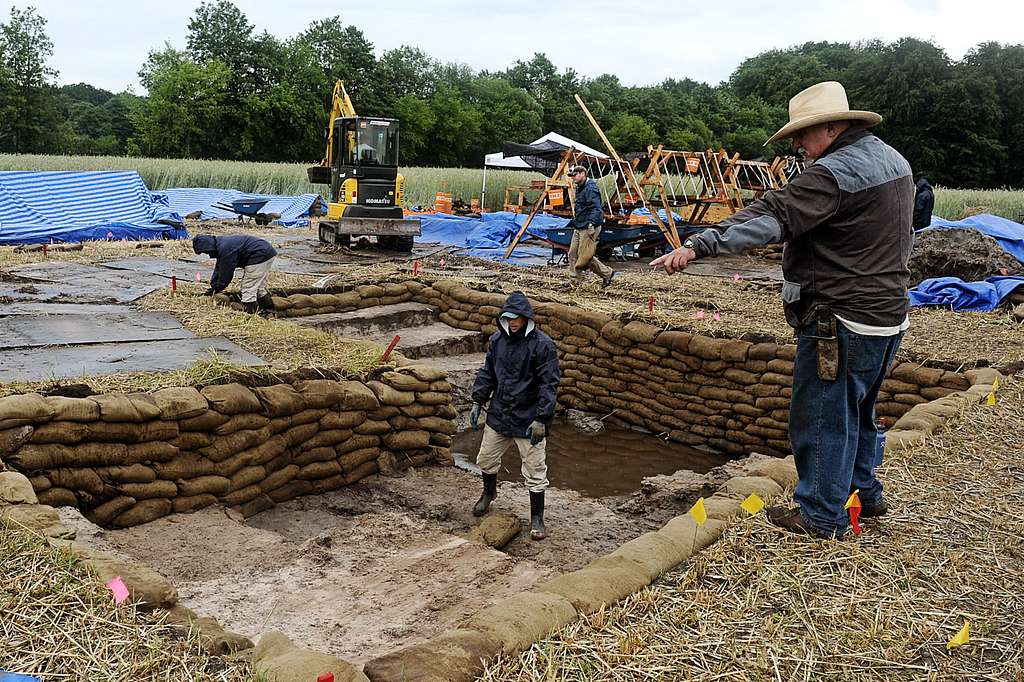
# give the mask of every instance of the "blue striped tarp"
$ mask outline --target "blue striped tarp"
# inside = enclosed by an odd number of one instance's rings
[[[0,171],[0,244],[21,244],[67,242],[112,239],[146,240],[151,239],[179,239],[188,237],[181,217],[166,207],[155,203],[138,173],[134,171],[97,171],[89,172],[67,171]]]
[[[188,216],[200,212],[199,220],[222,219],[236,219],[238,215],[230,211],[214,207],[215,204],[231,205],[234,200],[268,200],[267,204],[259,211],[262,213],[272,213],[280,215],[272,224],[287,227],[301,227],[309,225],[309,218],[314,206],[323,206],[323,200],[318,194],[306,194],[294,196],[278,195],[246,194],[237,190],[202,188],[175,188],[153,192],[153,199],[182,216]]]

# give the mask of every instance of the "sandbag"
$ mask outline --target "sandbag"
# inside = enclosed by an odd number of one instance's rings
[[[234,473],[230,478],[231,484],[227,492],[233,492],[260,482],[266,478],[266,473],[264,467],[255,465],[245,467]]]
[[[191,479],[177,480],[178,494],[182,496],[194,496],[204,494],[220,495],[226,493],[231,485],[231,480],[223,476],[213,475],[205,475]]]
[[[300,450],[315,449],[325,447],[332,447],[337,444],[345,441],[352,437],[353,431],[349,429],[332,429],[330,430],[321,430],[312,437],[299,446]]]
[[[136,503],[136,499],[125,495],[121,495],[113,498],[102,504],[84,513],[85,517],[94,524],[105,527],[115,518],[131,507]]]
[[[343,412],[329,412],[319,420],[320,427],[326,430],[352,429],[362,423],[366,418],[366,413],[362,411],[347,411]]]
[[[430,382],[422,381],[408,374],[393,371],[383,373],[380,378],[382,382],[400,391],[411,391],[416,392],[429,390]]]
[[[255,670],[278,682],[312,682],[325,673],[331,673],[334,682],[367,682],[367,678],[349,663],[337,657],[298,647],[280,632],[270,631],[262,635],[255,649],[245,652],[246,658],[252,661]]]
[[[201,415],[208,407],[208,401],[199,391],[192,387],[172,387],[153,391],[152,396],[161,413],[162,418],[166,420],[179,420]]]
[[[124,495],[132,497],[137,500],[161,498],[172,498],[178,495],[178,488],[174,482],[163,480],[157,480],[146,483],[126,483],[118,486],[120,492]]]
[[[227,422],[231,417],[211,409],[191,418],[180,420],[179,425],[181,432],[207,432],[211,431],[218,426]]]
[[[284,485],[290,481],[296,476],[300,469],[299,465],[291,464],[269,475],[259,483],[261,489],[265,493],[272,491]]]
[[[344,394],[343,387],[338,381],[322,379],[320,380],[303,380],[295,383],[294,388],[301,396],[306,405],[313,408],[332,408],[341,402]]]
[[[45,473],[53,485],[62,487],[77,492],[83,491],[96,495],[102,494],[106,486],[94,469],[88,468],[58,468]]]
[[[284,437],[289,447],[295,447],[309,440],[319,432],[320,428],[318,423],[311,423],[291,427],[281,435]]]
[[[329,412],[326,408],[308,408],[300,411],[289,417],[291,426],[306,424],[317,422]],[[282,419],[285,417],[278,417],[274,419]]]
[[[347,485],[358,481],[368,476],[375,474],[379,471],[379,467],[377,459],[365,462],[344,475],[343,484]]]
[[[445,406],[434,406],[417,403],[403,406],[399,408],[401,413],[402,414],[412,418],[419,418],[432,415]]]
[[[271,498],[265,494],[261,494],[245,504],[239,505],[233,508],[247,518],[272,508],[275,504]]]
[[[179,435],[179,427],[176,421],[152,420],[143,423],[131,422],[94,422],[87,425],[88,431],[86,440],[100,442],[140,443],[155,441],[171,441]]]
[[[55,413],[53,408],[47,403],[43,397],[35,393],[8,396],[0,399],[0,429],[7,429],[32,424],[41,423],[52,419]]]
[[[152,396],[142,393],[133,393],[127,394],[117,393],[95,395],[90,398],[99,404],[101,420],[107,422],[116,422],[139,423],[161,418],[160,410]]]
[[[348,410],[360,411],[358,410],[372,410],[380,407],[380,401],[374,391],[366,385],[357,381],[344,381],[339,383],[341,387],[342,398],[338,408],[343,411]]]
[[[217,474],[218,469],[217,464],[195,452],[183,452],[168,462],[156,462],[150,465],[156,476],[162,479],[173,481],[180,479],[186,479],[197,478],[201,476]],[[137,483],[146,481],[133,481]]]
[[[436,433],[441,433],[449,435],[456,433],[455,423],[447,419],[443,419],[439,417],[428,416],[418,419],[419,426],[424,430]]]
[[[287,439],[282,435],[275,435],[265,442],[249,450],[243,452],[248,453],[248,460],[251,464],[258,465],[266,464],[280,456],[287,451],[289,447]]]
[[[394,406],[382,406],[375,410],[369,411],[366,414],[367,419],[378,421],[386,421],[395,416],[401,413],[402,408]]]
[[[212,434],[204,432],[192,431],[183,431],[175,438],[169,442],[183,451],[197,450],[212,445],[214,438]]]
[[[276,503],[283,502],[302,495],[306,495],[313,492],[313,487],[311,482],[307,480],[293,480],[277,488],[266,493],[269,498]]]
[[[133,506],[116,517],[111,524],[113,527],[124,528],[131,527],[156,520],[171,513],[173,507],[170,499],[146,499],[138,502]]]
[[[445,371],[439,368],[430,365],[422,364],[412,364],[401,368],[398,372],[402,374],[407,374],[422,382],[431,382],[444,379],[448,376]]]
[[[382,438],[384,445],[390,449],[399,451],[426,448],[430,442],[430,432],[419,430],[417,431],[387,432]]]
[[[77,543],[69,543],[65,546],[95,571],[101,583],[120,576],[129,590],[131,598],[141,610],[147,611],[159,608],[164,609],[171,608],[177,601],[177,594],[173,585],[161,575],[140,564],[107,555]],[[152,508],[152,500],[140,504]],[[130,510],[117,518],[119,519],[135,510]]]
[[[100,408],[97,402],[88,398],[75,398],[59,396],[48,396],[43,399],[53,411],[53,419],[57,421],[76,422],[91,422],[100,420]]]
[[[67,506],[70,507],[78,507],[79,503],[77,498],[73,492],[65,488],[59,487],[52,487],[47,490],[37,494],[39,504],[55,507]]]
[[[228,506],[238,506],[243,505],[253,500],[263,494],[259,486],[255,484],[226,494],[221,497],[222,502]]]
[[[292,463],[300,466],[314,462],[333,460],[339,458],[333,447],[321,447],[303,451],[292,458]]]
[[[450,403],[450,395],[446,393],[441,393],[428,391],[426,392],[417,393],[415,398],[416,402],[426,405],[442,405]]]
[[[0,462],[6,457],[21,448],[23,444],[29,441],[34,433],[35,427],[31,425],[24,425],[0,430]]]
[[[291,385],[285,384],[272,385],[274,386],[260,387],[253,389],[263,405],[265,412],[272,417],[277,417],[296,414],[307,407],[302,397]]]
[[[148,442],[146,443],[131,444],[127,446],[127,454],[126,463],[145,462],[166,462],[171,460],[179,454],[179,449],[168,442]]]
[[[257,430],[245,430],[222,436],[216,437],[212,445],[198,450],[201,454],[215,462],[222,461],[238,453],[253,447],[270,438],[269,427]]]
[[[302,466],[295,476],[297,478],[303,480],[316,480],[323,479],[338,475],[342,473],[341,465],[335,460],[330,461],[316,462]]]
[[[235,432],[243,430],[257,430],[269,425],[270,421],[269,417],[254,413],[243,413],[232,416],[224,423],[214,427],[213,433],[217,435],[228,435]]]
[[[37,425],[31,435],[30,442],[38,444],[46,444],[55,443],[67,445],[71,445],[79,443],[89,435],[90,428],[88,424],[79,422],[61,421],[52,421]]]
[[[137,463],[128,465],[106,467],[95,470],[101,479],[107,480],[117,483],[146,483],[156,480],[157,475],[153,468]]]
[[[344,472],[349,473],[356,469],[367,462],[374,461],[380,456],[380,448],[372,447],[356,450],[342,455],[338,460]]]
[[[211,494],[202,494],[198,495],[184,497],[180,496],[172,499],[172,509],[174,513],[186,513],[210,506],[217,502],[217,498]]]
[[[416,401],[416,395],[412,392],[407,392],[398,390],[378,381],[370,381],[366,385],[374,394],[381,404],[397,406],[409,405]],[[447,396],[445,396],[445,402],[447,402]]]
[[[246,387],[237,383],[231,383],[204,387],[201,391],[212,409],[222,414],[231,415],[246,413],[256,413],[261,411],[262,406],[255,394]]]
[[[27,477],[20,473],[11,471],[0,472],[0,503],[13,504],[38,504],[38,499],[31,483]]]
[[[352,430],[359,435],[380,435],[392,431],[392,427],[390,423],[386,421],[377,421],[368,419]]]

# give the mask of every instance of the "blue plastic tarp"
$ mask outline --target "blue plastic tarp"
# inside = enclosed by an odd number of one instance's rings
[[[986,312],[994,309],[1018,287],[1024,285],[1024,276],[997,276],[978,282],[965,282],[959,278],[951,277],[934,278],[922,281],[917,287],[909,292],[910,302],[914,307],[931,306],[940,306],[963,312]]]
[[[165,206],[154,202],[140,176],[134,171],[97,171],[91,172],[69,171],[2,171],[0,175],[0,244],[31,244],[113,239],[119,240],[180,239],[188,237],[181,216]]]
[[[964,228],[977,230],[992,237],[1009,253],[1020,261],[1024,263],[1024,225],[1001,217],[989,214],[981,214],[958,221],[951,221],[943,219],[937,216],[933,216],[930,226],[922,229],[918,233],[933,229]]]
[[[505,250],[528,216],[509,212],[483,213],[479,219],[440,213],[419,215],[422,235],[417,239],[424,242],[436,242],[461,248],[465,255],[497,260],[504,258]],[[545,237],[544,228],[561,227],[568,223],[567,219],[542,214],[535,216],[528,229],[528,235]],[[550,253],[550,248],[522,245],[516,247],[509,260],[513,262],[523,262],[547,257]]]
[[[323,199],[317,194],[287,195],[270,195],[245,193],[231,189],[201,188],[171,188],[152,193],[154,200],[183,216],[200,212],[199,220],[220,219],[224,220],[237,219],[239,214],[220,208],[215,208],[216,203],[231,206],[233,201],[244,200],[267,200],[266,204],[260,209],[260,213],[272,213],[280,215],[272,224],[285,227],[303,227],[309,225],[309,217],[314,206],[323,206]]]
[[[0,682],[40,682],[39,678],[32,676],[23,674],[13,673],[2,670],[0,670]]]

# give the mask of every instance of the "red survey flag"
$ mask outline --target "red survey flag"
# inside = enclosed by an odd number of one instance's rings
[[[862,507],[862,505],[859,499],[858,490],[854,490],[849,496],[845,506],[849,513],[851,524],[856,535],[861,534],[861,529],[859,523],[859,518]]]

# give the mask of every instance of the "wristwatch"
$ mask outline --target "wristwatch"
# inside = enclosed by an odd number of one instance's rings
[[[696,240],[691,237],[682,242],[682,246],[686,248],[692,249],[696,252]]]

